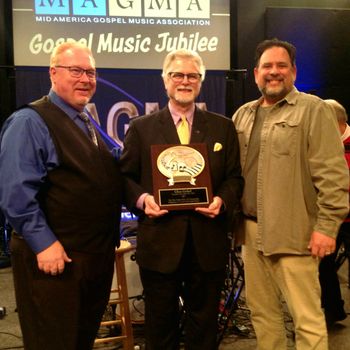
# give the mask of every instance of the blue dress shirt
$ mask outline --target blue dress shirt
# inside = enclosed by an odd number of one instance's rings
[[[37,197],[40,188],[44,182],[48,172],[59,165],[58,157],[46,124],[36,111],[30,108],[24,108],[13,113],[4,123],[0,136],[0,207],[13,229],[22,236],[36,254],[53,244],[57,239],[47,223],[43,212],[40,208]],[[66,103],[54,92],[50,89],[49,96],[50,100],[61,109],[88,135],[87,129],[83,121],[77,116],[79,112]]]

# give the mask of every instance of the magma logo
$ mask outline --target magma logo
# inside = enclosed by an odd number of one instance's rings
[[[197,18],[210,19],[210,0],[107,0],[35,0],[35,13],[38,15],[85,16],[106,16],[129,17],[150,17],[173,18]]]

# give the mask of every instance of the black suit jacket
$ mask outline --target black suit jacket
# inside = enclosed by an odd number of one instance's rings
[[[213,220],[192,210],[178,211],[171,211],[163,217],[151,219],[136,209],[136,202],[142,193],[153,193],[151,155],[150,146],[156,144],[180,144],[175,125],[167,107],[160,111],[152,114],[136,118],[132,120],[124,141],[124,148],[121,158],[121,168],[125,178],[126,199],[127,207],[139,216],[136,258],[139,265],[143,268],[166,273],[172,272],[177,268],[185,242],[188,225],[191,225],[194,246],[200,264],[203,270],[208,271],[218,270],[224,267],[227,262],[227,255],[229,248],[229,242],[227,236],[231,215],[238,204],[241,196],[243,184],[240,165],[238,140],[232,121],[222,116],[196,108],[194,116],[190,143],[206,143],[207,147],[213,188],[213,195],[221,197],[225,204],[225,211]],[[223,148],[219,151],[214,152],[214,143],[220,143]]]

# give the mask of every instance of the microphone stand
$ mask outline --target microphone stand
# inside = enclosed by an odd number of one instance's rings
[[[8,244],[10,237],[9,238],[10,228],[8,224],[6,224],[4,220],[1,220],[0,233],[0,268],[5,268],[11,266],[10,257],[9,246]]]

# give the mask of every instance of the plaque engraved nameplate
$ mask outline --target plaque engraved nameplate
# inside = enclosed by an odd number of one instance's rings
[[[173,210],[180,210],[191,209],[198,207],[208,206],[212,200],[212,189],[209,165],[206,144],[190,144],[188,145],[155,145],[151,146],[151,150],[153,177],[153,186],[155,199],[162,209]]]

